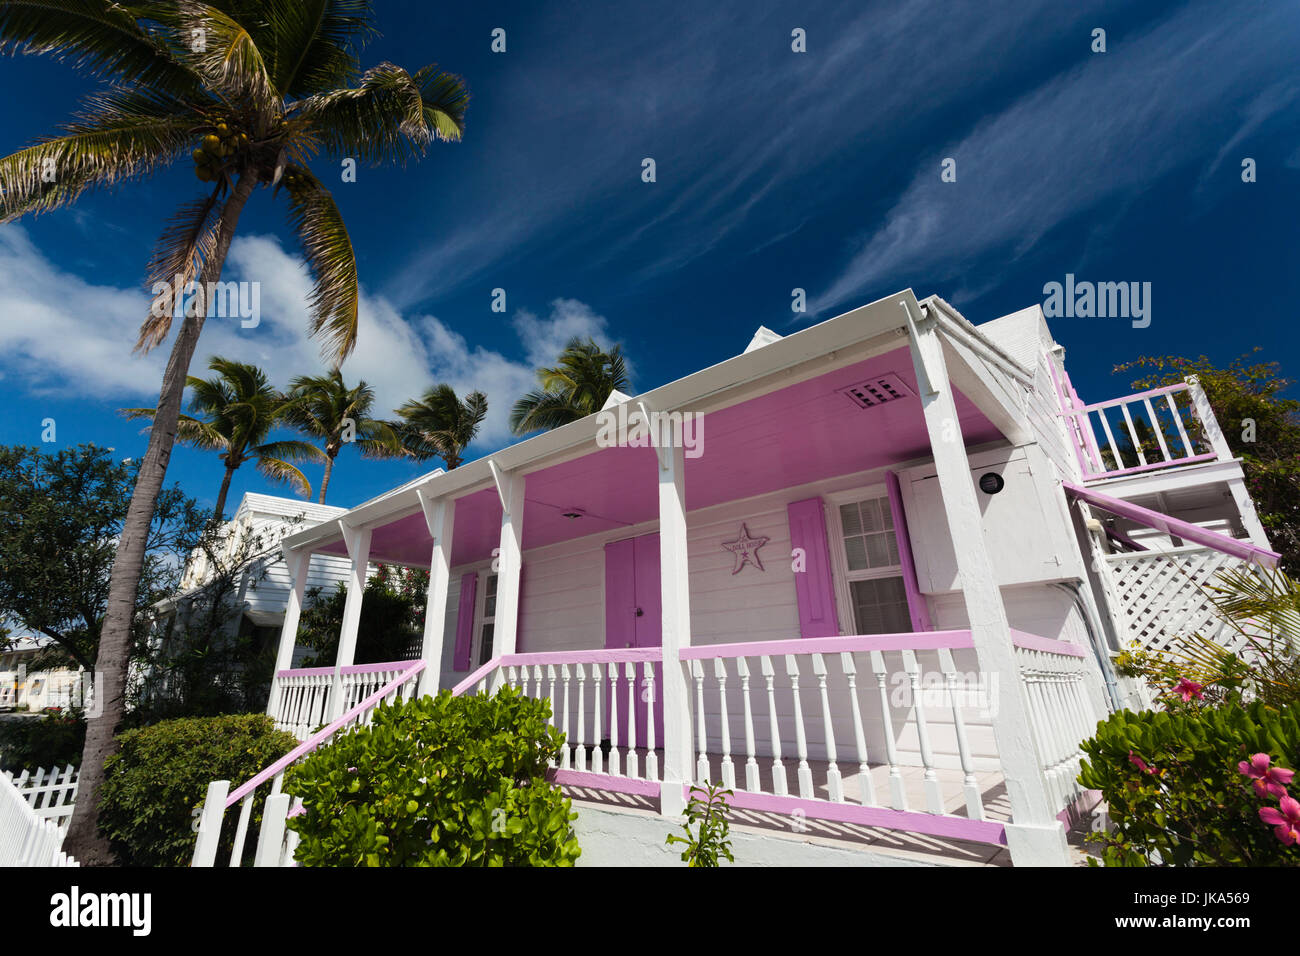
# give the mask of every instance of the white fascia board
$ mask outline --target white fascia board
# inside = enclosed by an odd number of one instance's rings
[[[911,289],[904,290],[784,337],[760,349],[738,355],[635,397],[657,413],[684,410],[701,412],[738,401],[745,386],[760,384],[770,390],[798,381],[792,374],[805,363],[841,358],[843,353],[895,333],[906,325],[901,303],[909,302],[918,315],[920,306]],[[424,488],[429,497],[460,496],[493,486],[489,459],[502,471],[528,473],[593,450],[601,422],[596,414],[540,434],[444,473],[433,472],[349,510],[343,518],[351,527],[376,526],[421,510],[415,488]],[[284,545],[291,550],[314,550],[342,539],[336,522],[329,522],[284,538]],[[828,370],[824,364],[807,371],[808,375]],[[764,381],[782,373],[789,376],[778,381]]]

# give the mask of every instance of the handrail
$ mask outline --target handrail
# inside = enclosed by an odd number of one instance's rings
[[[354,665],[346,665],[337,669],[341,675],[349,675],[380,672],[387,670],[398,669],[410,663],[409,660],[396,661]],[[336,669],[332,666],[289,669],[277,671],[275,677],[282,677],[333,676]]]
[[[1077,407],[1071,410],[1067,414],[1104,409],[1140,400],[1174,392],[1189,389],[1190,385],[1184,382],[1153,389],[1114,399]]]
[[[879,635],[860,635],[693,646],[680,649],[679,655],[682,659],[691,660],[798,654],[941,649],[968,649],[974,646],[970,630],[947,630],[930,632],[903,632]]]
[[[263,783],[277,775],[301,757],[317,748],[323,742],[367,710],[375,706],[385,697],[400,687],[412,677],[424,670],[426,664],[422,659],[414,662],[396,678],[383,686],[331,723],[314,734],[300,745],[229,794],[224,807],[229,809]]]
[[[662,650],[660,646],[604,649],[586,649],[566,651],[519,653],[501,655],[486,662],[452,688],[452,696],[458,696],[480,682],[493,671],[501,667],[539,665],[620,663],[637,662],[658,662],[662,660]]]
[[[1247,562],[1259,563],[1268,568],[1276,567],[1281,558],[1280,554],[1245,541],[1222,534],[1123,500],[1111,497],[1067,481],[1062,483],[1067,494],[1117,516],[1127,518],[1145,526],[1180,539],[1191,541]]]

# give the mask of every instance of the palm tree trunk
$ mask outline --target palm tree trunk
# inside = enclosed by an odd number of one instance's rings
[[[186,315],[178,332],[164,375],[149,442],[122,528],[110,579],[110,587],[96,662],[94,701],[99,714],[88,719],[75,807],[63,848],[84,865],[109,865],[115,860],[108,843],[96,828],[105,759],[117,750],[115,734],[124,712],[124,693],[130,655],[132,626],[150,526],[174,443],[187,374],[206,315]],[[218,281],[240,214],[256,183],[256,177],[242,175],[224,205],[217,226],[216,247],[204,263],[199,279],[204,283]]]
[[[324,504],[333,466],[335,460],[333,456],[327,456],[327,461],[320,491],[319,503]]]
[[[235,468],[227,465],[217,500],[214,509],[214,522],[220,523],[224,518],[224,507]]]

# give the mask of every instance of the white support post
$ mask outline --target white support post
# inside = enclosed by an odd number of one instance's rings
[[[1187,378],[1190,399],[1213,450],[1221,461],[1233,460],[1234,456],[1211,406],[1196,376]],[[1242,525],[1255,546],[1272,550],[1267,535],[1257,515],[1253,503],[1241,477],[1227,479],[1229,488],[1239,513]]]
[[[918,380],[925,419],[978,663],[984,675],[994,681],[991,720],[1013,818],[1006,828],[1008,845],[1016,865],[1068,865],[1066,833],[1052,808],[1038,758],[1024,688],[1019,673],[1006,613],[983,532],[981,518],[942,348],[934,319],[917,317],[915,299],[903,299],[899,302],[907,317],[912,357]]]
[[[311,556],[310,552],[298,552],[285,548],[284,557],[291,584],[283,620],[266,714],[276,718],[281,696],[279,683],[274,675],[291,667],[296,638],[305,592]]]
[[[451,545],[454,523],[455,502],[446,498],[431,499],[422,489],[417,491],[432,542],[422,653],[425,669],[420,676],[419,696],[434,695],[438,693],[445,632],[446,609],[449,589]]]
[[[692,779],[693,749],[689,716],[689,694],[680,664],[679,651],[691,645],[687,535],[684,476],[685,464],[684,449],[679,441],[660,449],[658,480],[659,491],[662,639],[663,668],[664,762],[660,804],[663,816],[678,817],[686,806],[684,789]]]
[[[345,544],[352,563],[347,581],[346,596],[329,708],[331,721],[341,717],[345,710],[341,668],[353,664],[354,660],[362,605],[367,578],[371,537],[371,528],[354,528],[340,520]]]
[[[517,648],[518,622],[522,560],[522,542],[525,478],[521,475],[498,471],[493,461],[492,469],[503,508],[500,542],[496,569],[497,577],[496,610],[493,638],[493,656],[515,653]]]
[[[225,810],[225,805],[231,782],[227,780],[210,781],[200,816],[192,867],[214,867],[219,844],[221,828]]]

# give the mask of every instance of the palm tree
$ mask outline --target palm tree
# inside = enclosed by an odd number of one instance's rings
[[[518,400],[511,411],[510,426],[517,436],[534,431],[553,429],[599,411],[612,391],[626,389],[628,385],[626,362],[618,344],[606,353],[592,338],[573,337],[566,345],[554,367],[544,367],[537,370],[540,387]]]
[[[394,412],[402,419],[395,426],[404,449],[418,461],[440,456],[450,471],[463,462],[463,451],[473,440],[488,410],[487,398],[482,392],[473,391],[462,402],[449,384],[439,384],[427,390],[421,399],[409,401]]]
[[[214,511],[215,521],[224,518],[224,507],[233,475],[246,461],[255,460],[258,471],[270,481],[290,484],[302,497],[311,498],[311,485],[292,461],[325,461],[325,456],[317,447],[307,442],[291,440],[267,441],[270,432],[280,421],[286,402],[285,396],[270,385],[265,372],[256,366],[214,356],[208,366],[219,375],[207,380],[191,376],[186,380],[192,392],[191,411],[207,417],[199,418],[181,414],[178,419],[177,441],[205,450],[217,450],[226,467]],[[157,409],[128,408],[120,410],[128,419],[155,418]]]
[[[375,30],[369,0],[157,0],[149,3],[106,0],[0,0],[0,52],[46,53],[71,62],[110,84],[89,96],[81,111],[55,135],[0,159],[0,223],[66,206],[89,190],[142,178],[177,161],[190,161],[207,194],[181,205],[162,233],[147,270],[155,299],[135,347],[146,350],[165,341],[178,306],[183,314],[161,385],[159,401],[115,558],[98,659],[100,715],[88,721],[78,798],[64,848],[88,865],[112,861],[112,851],[95,826],[104,759],[116,749],[113,735],[122,717],[131,628],[148,530],[176,434],[189,366],[206,316],[206,294],[194,294],[186,308],[184,291],[194,280],[206,291],[219,279],[243,208],[258,184],[284,189],[290,226],[300,240],[313,281],[313,328],[336,359],[348,354],[356,339],[358,290],[355,255],[338,207],[307,165],[319,152],[331,157],[335,171],[341,156],[374,163],[420,156],[434,139],[460,139],[468,94],[462,82],[430,65],[412,73],[386,63],[361,73],[358,52]]]
[[[321,452],[326,467],[320,488],[319,503],[324,504],[335,459],[346,444],[356,444],[364,458],[393,458],[402,456],[403,450],[398,435],[389,423],[369,417],[375,398],[373,389],[363,380],[353,389],[346,386],[337,366],[325,375],[296,377],[291,383],[283,413],[285,421],[307,434],[324,441],[324,448]]]

